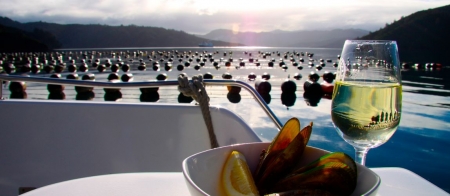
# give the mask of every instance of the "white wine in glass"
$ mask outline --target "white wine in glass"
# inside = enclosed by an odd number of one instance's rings
[[[389,140],[396,130],[399,124],[401,116],[402,96],[402,91],[399,59],[396,41],[359,40],[347,40],[345,44],[341,55],[337,72],[332,101],[332,110],[331,114],[333,123],[338,133],[345,141],[353,146],[356,150],[355,161],[365,166],[365,158],[369,149],[377,147]]]

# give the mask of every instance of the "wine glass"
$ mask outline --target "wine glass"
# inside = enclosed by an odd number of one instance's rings
[[[365,165],[365,160],[368,149],[377,147],[389,140],[396,130],[399,124],[401,116],[402,96],[402,92],[400,66],[396,41],[360,40],[346,40],[340,57],[332,99],[332,110],[331,114],[333,123],[338,133],[345,141],[353,146],[356,152],[355,161],[361,165]]]

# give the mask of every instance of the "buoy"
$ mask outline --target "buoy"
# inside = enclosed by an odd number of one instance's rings
[[[268,80],[272,77],[271,76],[269,73],[265,72],[264,72],[262,76],[262,79]]]
[[[160,65],[158,63],[154,63],[152,67],[153,70],[155,71],[159,71],[160,69]]]
[[[25,99],[27,98],[27,94],[26,91],[23,91],[19,92],[15,92],[10,94],[10,99]]]
[[[179,71],[183,71],[184,70],[184,66],[180,64],[178,65],[177,66],[177,70]]]
[[[237,93],[239,93],[241,91],[241,87],[233,86],[227,86],[227,88],[228,92]],[[224,79],[232,79],[232,75],[229,73],[227,72],[223,74],[222,77]]]
[[[203,77],[205,79],[213,79],[213,75],[209,72],[208,72],[204,74]]]
[[[323,96],[323,91],[321,85],[318,83],[310,80],[306,80],[308,81],[305,81],[304,86],[303,84],[304,91],[317,96]]]
[[[78,93],[90,92],[94,90],[94,87],[77,86],[75,86],[75,91]],[[95,81],[95,75],[91,73],[87,73],[89,74],[83,74],[85,75],[81,76],[81,80],[86,80]],[[108,75],[108,79],[109,81],[109,77]]]
[[[130,69],[130,65],[129,64],[125,64],[121,66],[121,70],[124,72],[128,72]]]
[[[75,64],[72,64],[68,65],[68,71],[71,72],[76,72],[77,70],[77,68]]]
[[[35,74],[39,73],[41,68],[42,67],[38,64],[35,64],[31,65],[31,72]]]
[[[315,95],[311,93],[305,92],[303,95],[305,101],[308,106],[314,107],[318,106],[318,104],[320,101],[322,97],[322,96]]]
[[[112,73],[108,75],[107,79],[110,81],[115,80],[119,80],[119,75],[116,73]]]
[[[66,79],[69,79],[78,80],[79,78],[78,74],[74,73],[72,73],[68,75],[67,74]]]
[[[96,67],[99,66],[99,62],[95,62],[90,65],[94,68],[98,68]]]
[[[9,87],[9,91],[10,89],[11,94],[16,93],[21,93],[26,91],[27,86],[25,82],[20,82],[12,81],[14,82],[10,82]],[[0,85],[2,85],[1,83]]]
[[[325,82],[325,81],[321,83],[321,86],[322,90],[325,95],[328,95],[327,98],[331,98],[332,92],[333,94],[334,86],[334,85],[328,82]]]
[[[322,70],[322,66],[321,65],[317,65],[315,66],[317,71],[318,71]]]
[[[120,68],[119,64],[113,64],[112,66],[111,64],[110,70],[111,68],[111,72],[118,72],[119,68]]]
[[[227,99],[232,103],[239,103],[241,100],[241,96],[238,91],[237,93],[235,92],[231,92],[231,91],[227,93]]]
[[[178,102],[181,103],[191,103],[193,100],[193,98],[189,96],[184,96],[184,94],[180,92],[180,94],[178,96]]]
[[[156,77],[157,80],[160,81],[167,80],[168,77],[166,73],[161,73],[163,74],[158,74]]]
[[[31,71],[31,66],[28,62],[27,64],[24,64],[21,68],[21,72],[23,73],[27,73]]]
[[[311,72],[310,73],[308,77],[310,81],[311,80],[313,82],[318,82],[318,81],[320,78],[320,76],[316,73],[313,71]]]
[[[62,92],[50,92],[48,98],[50,100],[64,100],[66,98],[65,93],[61,91]]]
[[[65,86],[63,85],[57,85],[49,84],[47,85],[47,89],[51,95],[53,93],[58,93],[63,91],[65,88]],[[51,75],[50,78],[61,78],[61,74],[55,73]]]
[[[222,77],[224,79],[232,79],[232,75],[229,73],[227,72],[223,74]]]
[[[53,71],[54,70],[54,66],[52,65],[47,65],[45,66],[44,66],[43,70],[47,73],[49,73]],[[8,73],[8,71],[9,70],[5,69],[5,72],[9,74],[12,72]]]
[[[131,82],[133,79],[133,74],[131,73],[124,73],[121,77],[121,81],[126,82]]]
[[[74,99],[79,100],[93,100],[95,97],[95,93],[92,91],[89,91],[85,92],[81,92],[76,94],[76,98]]]
[[[116,94],[120,94],[120,99],[122,95],[120,91],[122,89],[118,88],[105,88],[103,89],[105,92],[105,100],[106,102],[106,97],[111,98],[116,96]],[[108,81],[111,83],[118,83],[120,82],[119,77],[120,76],[116,73],[111,73],[108,77]],[[113,99],[107,99],[110,101]],[[114,101],[116,100],[118,99],[114,99]]]
[[[164,71],[171,71],[172,69],[172,64],[170,63],[165,63],[164,69],[166,70]]]
[[[270,104],[271,100],[271,95],[268,93],[262,94],[260,93],[261,96],[266,103],[266,104]]]
[[[270,93],[272,87],[270,83],[266,80],[257,80],[259,81],[255,82],[255,88],[258,93],[262,94],[266,94]]]
[[[329,83],[332,83],[335,78],[333,73],[327,71],[326,70],[322,76],[323,80]]]
[[[140,96],[140,101],[143,102],[157,102],[160,98],[159,92],[157,91],[147,91],[149,92],[142,93]]]
[[[302,75],[298,73],[295,73],[293,77],[294,79],[299,80],[302,78]]]
[[[251,81],[255,80],[257,76],[252,72],[248,75],[248,79]]]
[[[295,93],[282,92],[281,95],[281,99],[282,105],[286,106],[287,108],[288,110],[289,108],[290,107],[294,106],[295,103],[297,98]]]
[[[102,73],[103,72],[106,70],[106,66],[102,64],[97,67],[98,72]]]
[[[84,63],[80,65],[79,70],[79,71],[83,72],[87,72],[88,71],[88,67],[86,63]]]
[[[297,89],[297,86],[295,82],[291,80],[286,80],[286,81],[282,83],[281,88],[282,92],[289,93],[295,93]]]
[[[122,93],[121,93],[120,89],[108,89],[108,91],[105,87],[104,101],[121,101],[122,97]],[[119,80],[114,80],[117,81]]]

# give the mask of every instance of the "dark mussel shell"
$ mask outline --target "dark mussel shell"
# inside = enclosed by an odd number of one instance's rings
[[[344,163],[340,162],[329,162],[314,168],[302,173],[294,175],[290,175],[282,179],[273,185],[269,192],[283,192],[302,189],[302,188],[311,189],[318,189],[327,191],[333,194],[340,195],[349,195],[353,192],[356,187],[357,181],[356,171],[349,166]]]
[[[277,135],[269,146],[267,150],[263,152],[261,159],[257,167],[255,174],[257,179],[263,174],[266,167],[267,163],[271,162],[277,155],[285,149],[298,134],[300,131],[300,121],[296,118],[292,118],[286,122],[282,129]]]
[[[300,159],[298,158],[301,157],[303,153],[310,136],[312,129],[312,123],[304,128],[288,145],[285,149],[280,152],[274,151],[269,152],[269,156],[273,158],[261,167],[260,173],[256,179],[256,184],[260,191],[264,194],[270,184],[271,185],[275,183],[283,177],[287,175],[297,163]],[[272,152],[278,152],[271,156],[270,153]]]
[[[290,173],[290,175],[294,175],[302,173],[314,168],[325,164],[329,162],[341,162],[347,165],[353,170],[357,173],[357,168],[356,164],[352,158],[348,155],[342,152],[333,152],[335,153],[330,153],[321,157],[315,161],[305,166],[301,167],[299,167]]]

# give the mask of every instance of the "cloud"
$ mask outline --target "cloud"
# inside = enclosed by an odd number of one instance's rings
[[[293,30],[316,29],[352,28],[360,28],[368,30],[375,30],[395,20],[421,10],[442,6],[449,3],[441,0],[432,1],[416,0],[401,0],[397,1],[385,0],[372,0],[360,1],[352,0],[332,1],[328,0],[306,1],[270,1],[266,2],[253,0],[244,1],[240,0],[217,1],[201,0],[169,0],[157,1],[135,0],[126,1],[106,0],[90,1],[86,0],[74,1],[62,0],[58,1],[38,0],[31,2],[24,0],[0,0],[0,15],[8,17],[22,22],[39,21],[53,22],[66,24],[68,23],[122,25],[132,24],[146,26],[155,26],[180,30],[192,33],[206,33],[212,30],[220,28],[232,29],[234,27],[241,31],[269,31],[277,29],[295,31]]]

